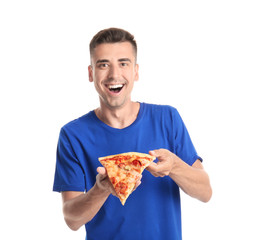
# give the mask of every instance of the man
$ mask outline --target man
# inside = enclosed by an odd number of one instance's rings
[[[179,188],[191,196],[205,202],[210,200],[212,192],[208,176],[201,163],[202,159],[197,155],[185,126],[179,114],[175,108],[168,106],[162,106],[136,102],[131,101],[131,94],[135,81],[138,81],[137,47],[133,35],[121,29],[111,28],[100,31],[94,36],[90,44],[91,65],[89,67],[89,80],[93,83],[99,95],[100,105],[97,109],[67,124],[61,129],[57,151],[57,160],[54,187],[54,191],[62,192],[64,218],[67,224],[72,230],[76,230],[85,225],[88,240],[96,239],[105,239],[121,240],[130,239],[143,240],[150,239],[165,240],[172,239],[178,240],[182,239],[181,228],[181,214]],[[115,192],[109,180],[105,169],[99,164],[98,157],[132,151],[148,153],[158,158],[143,172],[142,183],[140,178],[136,184],[136,190],[130,195],[124,207],[115,196]]]

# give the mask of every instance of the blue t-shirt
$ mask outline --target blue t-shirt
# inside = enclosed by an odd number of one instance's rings
[[[98,157],[126,152],[136,152],[147,153],[151,150],[162,148],[170,150],[191,166],[198,159],[202,160],[197,154],[186,128],[177,110],[173,107],[140,103],[140,109],[136,120],[129,126],[123,129],[116,129],[109,126],[99,120],[93,111],[65,125],[61,130],[58,144],[56,168],[53,190],[58,192],[65,191],[87,191],[91,189],[95,183],[97,174],[96,169],[101,165],[98,160]],[[85,239],[92,240],[102,239],[105,240],[157,240],[161,239],[168,240],[181,240],[181,218],[180,197],[179,188],[173,180],[169,177],[157,178],[153,176],[146,170],[143,172],[142,183],[129,197],[123,207],[117,197],[110,195],[95,217],[88,223],[85,226],[87,234]]]

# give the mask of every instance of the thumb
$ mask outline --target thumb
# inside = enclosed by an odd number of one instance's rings
[[[159,150],[152,150],[148,152],[150,153],[149,154],[152,156],[156,157],[157,158],[160,154],[159,155]]]
[[[149,151],[149,154],[156,157],[156,159],[157,157],[159,161],[163,159],[168,156],[168,155],[170,152],[169,150],[165,149],[159,149],[155,150]]]
[[[107,175],[106,169],[103,167],[98,167],[97,170],[98,173],[102,175]]]
[[[104,181],[102,180],[106,179],[107,175],[106,169],[103,167],[98,167],[97,169],[97,173],[98,173],[96,177],[96,180],[99,181]]]
[[[162,153],[163,149],[156,149],[158,150],[153,150],[149,151],[149,154],[157,158],[158,157],[162,155]]]

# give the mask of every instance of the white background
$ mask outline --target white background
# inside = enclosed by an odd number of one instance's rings
[[[66,123],[84,114],[98,106],[99,102],[93,86],[88,80],[87,67],[89,63],[88,43],[96,32],[107,27],[119,27],[124,28],[134,34],[138,43],[138,62],[140,66],[140,81],[136,84],[133,94],[133,99],[138,101],[171,105],[177,108],[186,124],[198,153],[203,157],[205,169],[209,173],[213,189],[213,196],[211,202],[205,204],[182,194],[183,222],[183,232],[184,240],[249,239],[261,239],[260,226],[260,182],[261,116],[260,111],[261,49],[261,10],[259,1],[250,0],[188,1],[103,1],[69,1],[63,0],[27,1],[5,1],[0,2],[0,76],[1,80],[0,93],[1,108],[0,129],[1,146],[0,157],[1,164],[0,173],[1,196],[0,201],[1,239],[85,239],[84,227],[77,232],[69,230],[63,220],[60,194],[52,192],[57,140],[60,128]]]

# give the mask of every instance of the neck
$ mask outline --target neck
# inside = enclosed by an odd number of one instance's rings
[[[114,128],[122,129],[127,127],[131,125],[136,119],[139,111],[140,105],[139,103],[135,102],[128,102],[130,103],[121,108],[111,109],[107,107],[102,105],[98,108],[95,111],[96,116],[102,121],[106,124]]]

